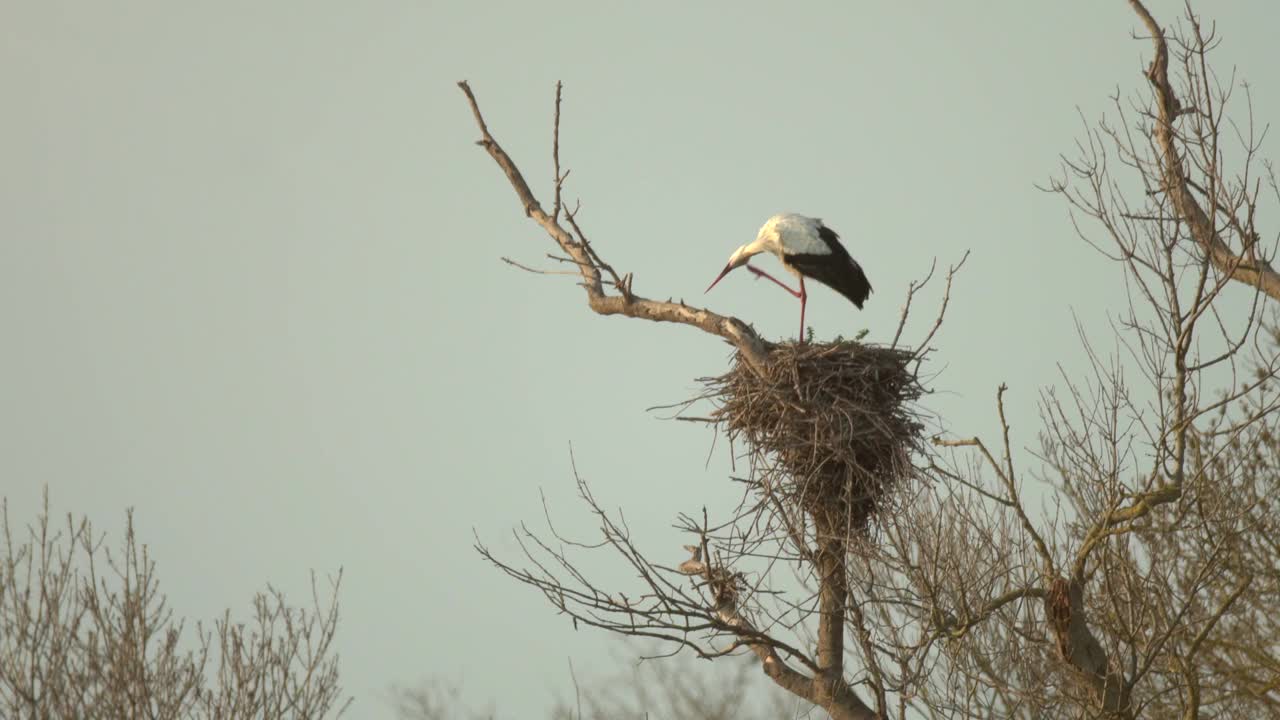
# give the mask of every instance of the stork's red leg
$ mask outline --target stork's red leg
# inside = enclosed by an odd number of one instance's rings
[[[767,278],[787,291],[795,297],[800,298],[803,291],[798,292],[779,280],[770,275],[766,272],[748,264],[747,263],[746,268],[757,276]],[[801,279],[801,286],[803,289],[803,279]]]
[[[800,290],[799,297],[801,306],[800,321],[800,331],[799,342],[805,342],[805,310],[807,298],[803,276],[799,278]]]

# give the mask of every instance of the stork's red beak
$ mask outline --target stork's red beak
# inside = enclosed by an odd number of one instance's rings
[[[704,293],[708,292],[724,277],[734,268],[734,265],[731,263],[726,265],[726,266],[716,278],[708,287]]]

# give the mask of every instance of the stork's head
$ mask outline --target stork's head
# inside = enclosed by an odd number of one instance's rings
[[[747,245],[743,245],[734,251],[725,267],[707,289],[705,292],[709,292],[719,281],[731,271],[736,268],[746,264],[752,256],[759,253],[758,242],[754,242]]]

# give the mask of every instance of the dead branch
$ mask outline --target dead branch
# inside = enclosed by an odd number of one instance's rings
[[[506,176],[523,208],[526,215],[534,220],[578,267],[590,309],[601,315],[617,315],[654,321],[686,324],[722,338],[731,343],[753,367],[761,367],[766,361],[769,346],[749,325],[736,318],[675,302],[650,300],[630,293],[630,282],[615,277],[615,284],[621,291],[615,296],[605,291],[602,275],[603,264],[578,227],[575,212],[565,211],[565,215],[577,237],[559,223],[561,185],[566,175],[559,172],[559,84],[557,90],[555,135],[553,150],[556,178],[556,194],[555,213],[550,215],[545,212],[512,159],[491,135],[470,86],[463,80],[457,84],[465,94],[482,137],[477,143],[486,150]]]
[[[1148,69],[1147,78],[1153,89],[1156,110],[1154,138],[1159,147],[1163,181],[1162,191],[1168,194],[1179,217],[1189,227],[1192,237],[1216,268],[1229,278],[1258,289],[1274,299],[1280,300],[1280,276],[1267,260],[1257,255],[1254,250],[1255,232],[1245,233],[1245,244],[1238,253],[1224,240],[1214,221],[1192,194],[1192,183],[1185,170],[1186,159],[1178,147],[1179,134],[1175,126],[1179,118],[1198,108],[1183,108],[1169,78],[1169,50],[1165,32],[1140,0],[1127,0],[1149,32],[1155,55]],[[1203,62],[1204,52],[1208,47],[1196,24],[1195,30],[1200,52],[1197,58]],[[1205,109],[1212,115],[1213,107],[1209,103]],[[1194,15],[1188,9],[1188,14],[1195,23]]]

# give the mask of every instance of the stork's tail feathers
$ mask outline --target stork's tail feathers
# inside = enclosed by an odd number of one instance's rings
[[[853,270],[847,283],[837,289],[848,299],[861,310],[863,306],[873,289],[861,266],[856,261],[852,262]]]

